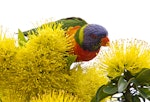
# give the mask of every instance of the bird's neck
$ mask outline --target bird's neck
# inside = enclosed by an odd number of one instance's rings
[[[77,31],[78,31],[81,26],[76,26],[74,27],[69,27],[66,33],[68,34],[66,35],[73,36],[71,35],[75,36]]]
[[[87,61],[92,60],[95,56],[96,58],[97,53],[98,55],[99,49],[95,51],[91,51],[85,50],[77,43],[75,43],[74,50],[74,54],[77,55],[77,61]]]

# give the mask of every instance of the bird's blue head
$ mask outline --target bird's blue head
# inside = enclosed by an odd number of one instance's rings
[[[86,25],[80,28],[77,32],[75,36],[75,39],[78,44],[85,50],[91,51],[95,51],[97,50],[102,46],[107,46],[109,42],[109,39],[107,38],[108,34],[108,32],[103,26],[95,24],[90,24]]]

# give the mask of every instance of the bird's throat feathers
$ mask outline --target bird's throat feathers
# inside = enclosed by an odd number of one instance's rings
[[[86,50],[84,50],[84,49],[80,47],[80,45],[76,43],[74,47],[74,54],[78,56],[77,57],[76,61],[78,62],[83,61],[87,61],[92,60],[95,56],[96,58],[97,53],[98,55],[99,49],[95,51],[91,51],[93,52]]]

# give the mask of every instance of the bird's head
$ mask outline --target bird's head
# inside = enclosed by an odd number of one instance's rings
[[[84,26],[79,29],[76,34],[75,37],[76,42],[85,50],[92,51],[100,50],[98,49],[102,46],[108,46],[109,44],[108,32],[107,31],[103,26],[95,24],[88,24]]]

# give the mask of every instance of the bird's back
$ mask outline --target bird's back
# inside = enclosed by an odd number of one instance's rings
[[[77,17],[71,17],[67,18],[64,18],[56,21],[56,23],[62,23],[62,25],[63,23],[62,28],[66,30],[70,27],[81,26],[81,27],[87,24],[87,22],[81,18]]]
[[[67,28],[78,26],[85,26],[83,25],[87,24],[87,22],[81,18],[77,17],[68,17],[70,18],[65,18],[55,21],[56,24],[61,23],[62,25],[62,29],[67,30],[69,29]],[[26,37],[30,32],[30,34],[35,33],[33,34],[38,34],[37,30],[38,28],[42,28],[43,25],[50,25],[55,22],[50,22],[48,23],[42,25],[42,26],[28,30],[23,32],[23,33]]]

